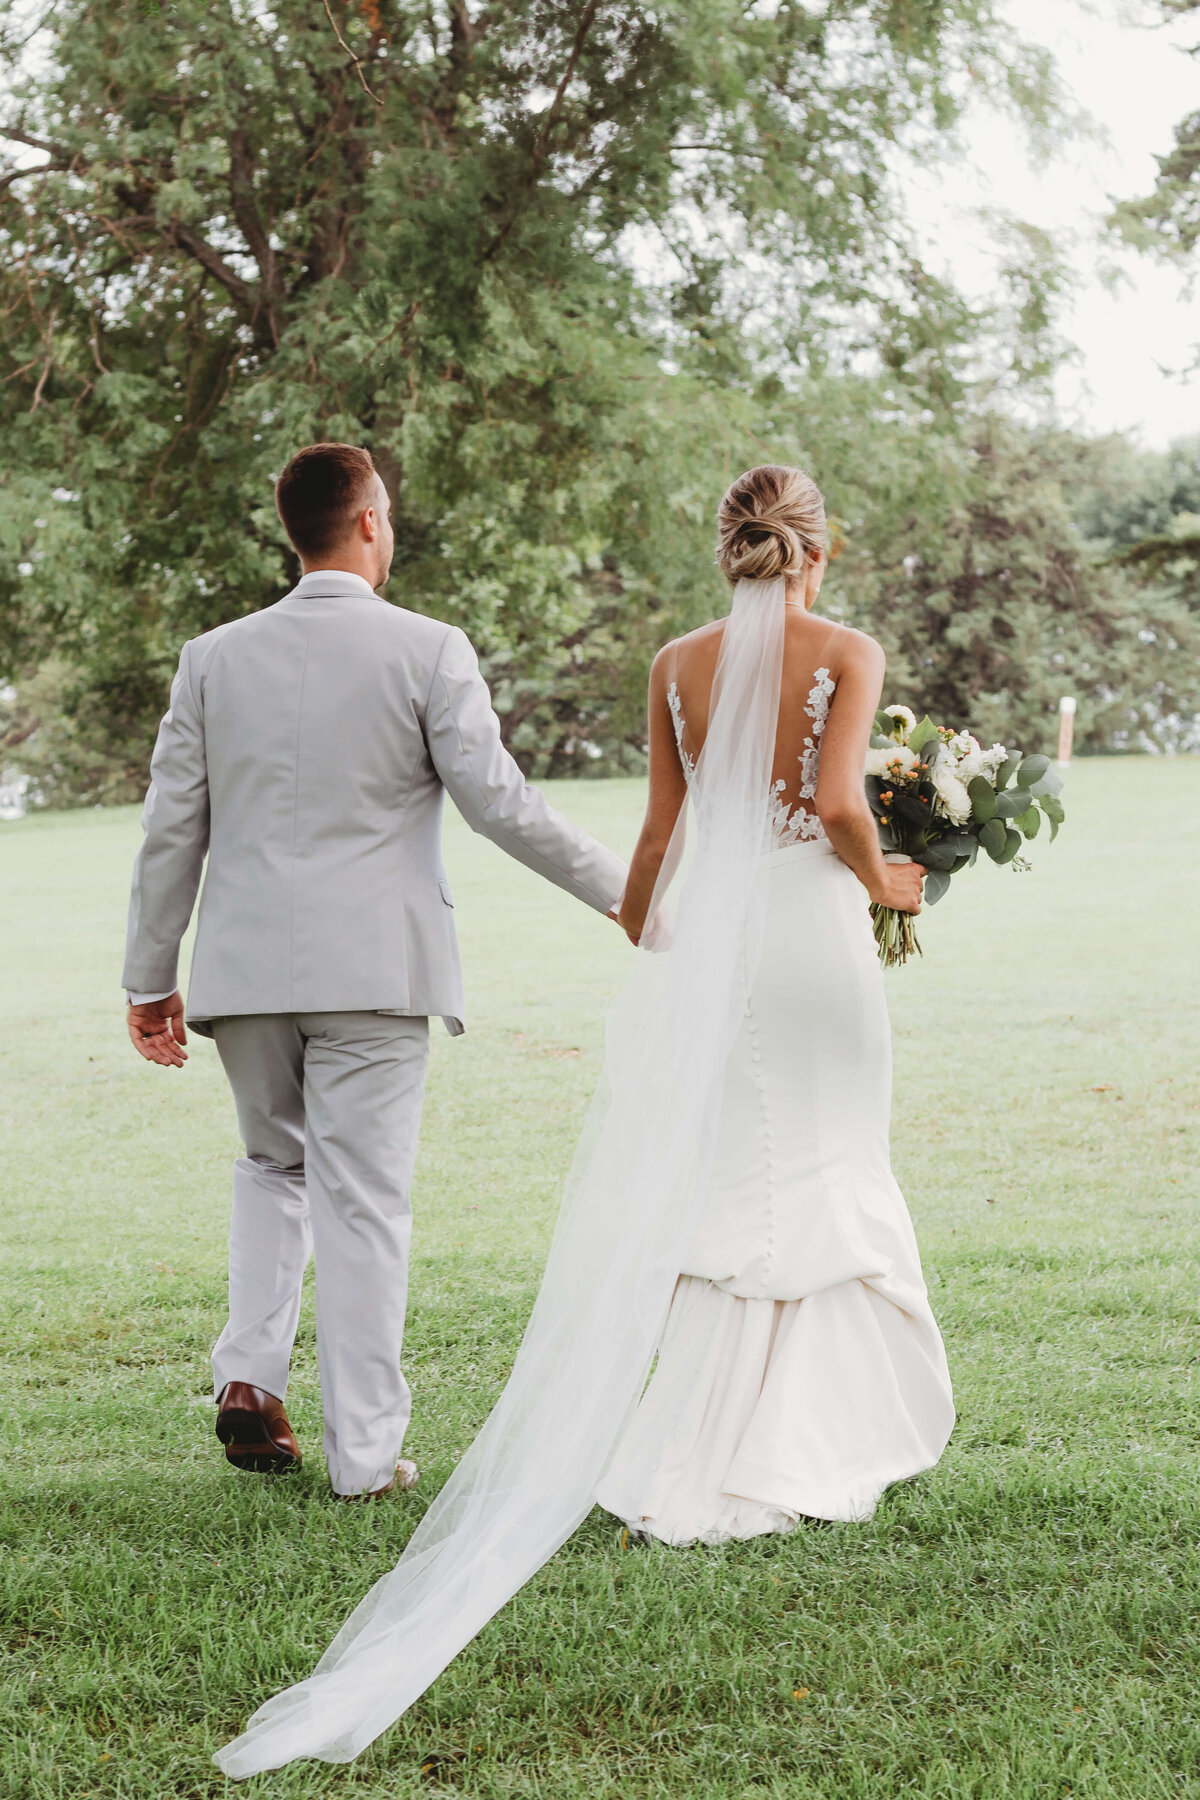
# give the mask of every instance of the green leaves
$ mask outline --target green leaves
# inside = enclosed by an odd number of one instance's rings
[[[998,812],[998,797],[986,777],[977,774],[967,785],[967,792],[971,802],[972,814],[975,820],[982,824],[992,820]],[[981,833],[980,842],[984,841]]]
[[[1065,820],[1065,811],[1060,801],[1053,795],[1043,795],[1039,800],[1040,809],[1050,821],[1050,841],[1053,842],[1061,825]]]
[[[1030,790],[1039,799],[1046,796],[1056,796],[1062,791],[1063,781],[1057,770],[1051,766],[1032,786]]]
[[[1019,786],[1000,793],[996,796],[995,808],[996,816],[1005,819],[1013,819],[1027,810],[1030,804],[1029,790]]]
[[[936,904],[949,890],[951,883],[951,877],[949,873],[945,873],[935,869],[928,874],[924,883],[923,892],[925,902],[930,905]]]
[[[927,714],[918,723],[909,734],[908,747],[917,752],[932,739],[938,739],[937,728]]]
[[[919,860],[927,869],[951,873],[960,853],[949,838],[942,838],[928,843],[923,850]]]
[[[1004,855],[1008,833],[1002,821],[994,817],[983,824],[978,835],[980,845],[995,862],[1002,862],[1008,859]],[[1014,839],[1018,835],[1013,833]]]
[[[1032,840],[1037,834],[1040,827],[1041,815],[1036,806],[1029,806],[1026,811],[1015,818],[1016,826],[1027,840]]]
[[[1050,767],[1050,759],[1043,754],[1035,754],[1026,757],[1020,764],[1016,778],[1019,785],[1028,789],[1045,776]]]

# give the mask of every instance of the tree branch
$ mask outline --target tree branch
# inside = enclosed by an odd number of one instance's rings
[[[279,344],[280,331],[276,308],[279,292],[277,259],[259,212],[253,185],[254,158],[247,132],[239,126],[230,135],[230,194],[235,218],[257,263],[260,274],[259,294],[274,344]]]
[[[362,71],[363,59],[355,55],[347,43],[337,25],[329,5],[329,0],[323,0],[324,8],[339,44],[350,60],[351,66],[365,92],[378,105],[382,106],[383,102],[367,83]]]
[[[550,106],[546,110],[542,125],[534,144],[529,175],[525,184],[527,193],[535,188],[548,152],[550,134],[561,112],[566,92],[575,72],[599,5],[599,0],[588,0],[579,21],[567,63]],[[490,261],[502,245],[517,219],[515,208],[484,252],[481,261]]]
[[[222,285],[230,295],[247,314],[248,322],[254,322],[260,311],[258,296],[253,286],[236,273],[209,242],[177,219],[172,219],[168,224],[160,228],[167,241],[184,250]]]
[[[45,140],[30,135],[21,128],[15,126],[0,124],[0,135],[42,151],[62,157],[67,154],[63,148]]]
[[[53,158],[44,164],[11,170],[0,176],[0,192],[4,191],[14,182],[29,176],[39,176],[49,172],[62,171],[69,167],[67,163]]]

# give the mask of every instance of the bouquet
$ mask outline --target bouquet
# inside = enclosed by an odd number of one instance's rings
[[[933,723],[928,715],[919,722],[907,707],[892,705],[877,712],[866,762],[866,792],[878,826],[881,848],[892,861],[914,861],[928,870],[923,898],[933,905],[945,895],[955,874],[975,863],[981,847],[994,862],[1025,871],[1031,866],[1019,853],[1024,842],[1035,838],[1045,817],[1052,841],[1066,817],[1059,796],[1063,781],[1045,754],[1023,754],[996,743],[985,751],[972,735]],[[912,916],[873,902],[871,912],[881,960],[886,967],[901,964],[920,951]]]

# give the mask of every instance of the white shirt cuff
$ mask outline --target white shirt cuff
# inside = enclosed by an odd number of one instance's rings
[[[162,992],[148,994],[127,992],[126,996],[128,1004],[136,1006],[150,1004],[167,998],[176,990],[172,989]]]

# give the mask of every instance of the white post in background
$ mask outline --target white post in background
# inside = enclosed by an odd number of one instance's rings
[[[1074,718],[1076,710],[1076,699],[1070,696],[1061,696],[1059,704],[1059,732],[1057,761],[1061,768],[1067,766],[1071,759],[1073,740]]]

